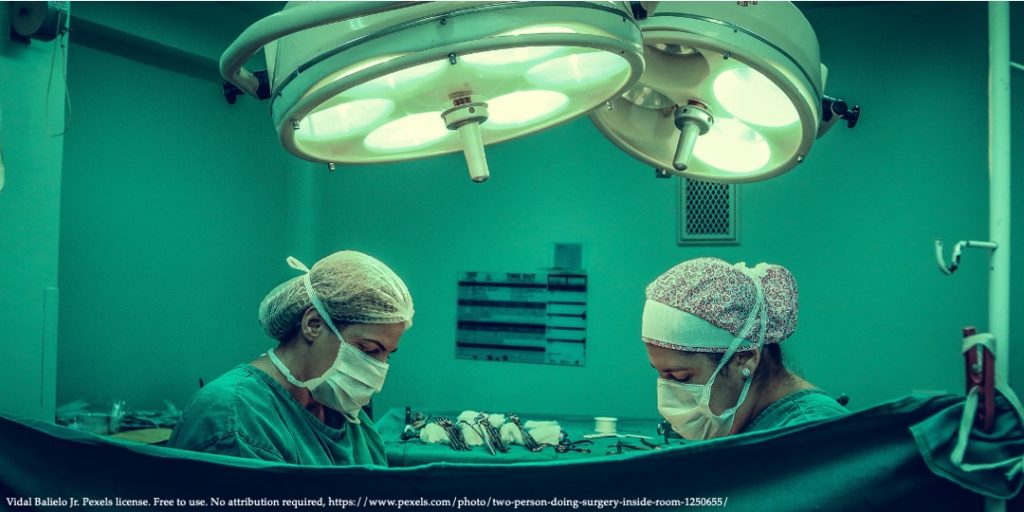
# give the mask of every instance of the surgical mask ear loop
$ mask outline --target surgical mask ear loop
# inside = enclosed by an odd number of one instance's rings
[[[758,280],[752,276],[757,292],[757,298],[753,309],[738,334],[733,340],[727,350],[723,355],[721,362],[709,380],[709,384],[716,378],[723,367],[735,353],[753,327],[756,319],[760,315],[761,319],[759,336],[756,348],[761,349],[763,345],[764,335],[766,330],[767,310],[762,288]]]
[[[303,283],[312,304],[330,330],[336,335],[339,341],[345,343],[339,331],[335,326],[318,296],[313,289],[310,277],[312,271],[300,261],[290,255],[286,260],[289,266],[304,273],[303,279]]]
[[[736,337],[732,342],[712,376],[705,387],[701,402],[703,406],[709,404],[712,384],[724,366],[735,353],[753,327],[756,319],[760,315],[759,335],[756,349],[760,350],[763,346],[767,323],[767,305],[758,271],[760,266],[754,269],[749,269],[744,266],[740,270],[752,280],[757,294],[754,308]],[[735,406],[722,412],[721,416],[735,412],[744,401],[749,390],[751,383],[750,379],[746,379],[743,388]],[[732,421],[736,420],[734,415]]]
[[[328,315],[319,298],[312,288],[310,277],[310,269],[300,261],[290,255],[286,260],[289,266],[304,273],[303,280],[305,289],[314,307],[323,319],[325,323],[338,338],[340,343],[344,344],[345,342]],[[281,372],[289,383],[301,388],[310,389],[316,386],[323,378],[323,376],[310,379],[306,381],[300,381],[293,376],[285,364],[277,356],[273,349],[267,351],[267,354],[271,361]],[[335,365],[341,357],[343,347],[339,345],[339,351],[335,359]]]
[[[274,349],[269,349],[266,354],[274,366],[276,366],[289,383],[301,388],[307,388],[312,387],[308,384],[316,380],[316,378],[305,381],[300,381],[295,378],[285,364],[278,357],[274,351]]]

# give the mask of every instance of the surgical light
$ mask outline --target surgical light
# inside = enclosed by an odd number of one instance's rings
[[[660,2],[642,23],[646,66],[643,76],[629,91],[611,101],[608,108],[592,111],[591,119],[605,136],[632,156],[652,166],[695,179],[727,183],[760,181],[783,173],[803,161],[819,132],[826,69],[820,63],[817,39],[808,21],[790,2]]]
[[[714,80],[713,87],[714,96],[726,111],[751,123],[771,127],[786,126],[799,120],[798,113],[781,89],[763,75],[752,68],[743,66],[725,71]]]
[[[436,142],[452,134],[442,121],[441,112],[425,112],[411,115],[391,121],[375,129],[365,137],[364,144],[368,149],[384,152],[419,148]]]
[[[308,116],[303,122],[303,127],[309,130],[310,137],[324,139],[347,136],[354,133],[360,133],[370,126],[387,117],[394,109],[394,102],[389,99],[370,99],[356,100],[320,109]]]
[[[489,120],[484,128],[496,128],[513,127],[531,122],[541,118],[558,114],[569,102],[569,97],[560,92],[547,90],[530,90],[510,93],[493,99],[489,102],[491,112]]]
[[[728,173],[743,174],[762,168],[771,158],[771,149],[765,138],[754,128],[738,120],[725,118],[717,121],[714,126],[701,139],[701,144],[694,149],[693,153],[700,161]]]
[[[639,78],[644,66],[641,30],[626,2],[341,2],[291,3],[279,13],[259,21],[244,32],[221,57],[223,77],[249,94],[269,96],[272,119],[285,148],[295,155],[315,162],[357,164],[407,160],[464,151],[472,180],[482,182],[490,176],[483,146],[522,136],[573,119],[628,91]],[[268,70],[263,92],[260,80],[242,66],[263,47]]]

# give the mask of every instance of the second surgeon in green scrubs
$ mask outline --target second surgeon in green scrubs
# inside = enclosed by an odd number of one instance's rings
[[[388,356],[396,351],[401,336],[412,323],[413,301],[403,281],[389,267],[368,255],[353,251],[340,251],[320,260],[310,270],[291,257],[288,264],[304,273],[273,289],[260,304],[259,321],[265,332],[280,343],[252,363],[240,365],[203,387],[187,406],[169,441],[169,447],[303,465],[387,465],[382,440],[362,408],[382,388],[388,368]]]
[[[734,265],[715,258],[699,258],[678,264],[660,276],[647,287],[642,332],[651,365],[659,374],[657,386],[659,411],[677,433],[688,440],[704,440],[733,434],[784,427],[813,420],[835,417],[848,413],[832,397],[787,369],[783,364],[780,344],[795,331],[798,307],[796,282],[789,271],[778,265],[760,264],[751,269],[742,263]]]

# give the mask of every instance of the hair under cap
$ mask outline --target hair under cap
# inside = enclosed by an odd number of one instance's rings
[[[414,311],[412,298],[404,282],[386,265],[373,257],[357,251],[338,251],[320,260],[308,272],[311,286],[334,322],[343,324],[360,323],[377,324],[404,323],[407,327],[411,327]],[[273,338],[282,341],[297,328],[305,311],[311,307],[312,303],[304,284],[305,275],[299,275],[275,287],[260,303],[258,320],[266,333]],[[289,263],[300,270],[306,270],[297,260],[289,259]]]
[[[780,343],[793,333],[797,325],[798,293],[796,282],[791,273],[782,266],[763,263],[748,269],[744,263],[733,265],[716,258],[698,258],[683,262],[671,268],[647,286],[642,338],[647,343],[683,351],[708,352],[725,352],[757,306],[757,287],[754,280],[758,280],[763,291],[767,320],[764,343]],[[744,337],[748,344],[740,344],[739,351],[756,349],[759,329],[753,327]],[[759,312],[755,318],[754,326],[761,321]]]

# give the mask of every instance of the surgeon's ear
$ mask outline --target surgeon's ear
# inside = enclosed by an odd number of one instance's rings
[[[761,354],[759,350],[752,350],[737,353],[732,359],[730,365],[737,374],[742,376],[746,375],[748,377],[754,373],[760,362]]]
[[[312,344],[319,335],[324,323],[321,317],[314,307],[310,307],[304,312],[301,322],[301,331],[304,339],[306,340],[307,344]]]

